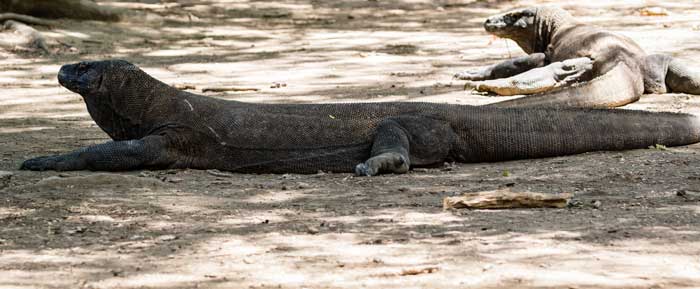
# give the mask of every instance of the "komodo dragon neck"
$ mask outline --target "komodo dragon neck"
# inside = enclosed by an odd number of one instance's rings
[[[150,133],[155,128],[152,119],[157,118],[170,113],[168,103],[172,102],[171,98],[177,96],[180,91],[140,71],[128,71],[124,72],[137,74],[137,77],[114,73],[105,73],[101,82],[116,84],[121,89],[105,89],[101,87],[98,91],[90,94],[82,94],[87,106],[88,111],[99,127],[115,140],[123,140],[139,138]]]
[[[556,32],[565,26],[571,25],[575,23],[575,19],[567,11],[556,8],[541,7],[537,9],[534,26],[535,30],[533,34],[512,38],[527,54],[536,53],[545,53]]]

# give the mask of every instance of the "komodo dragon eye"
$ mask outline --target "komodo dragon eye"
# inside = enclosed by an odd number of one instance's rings
[[[80,62],[79,64],[78,62],[78,66],[77,68],[78,72],[84,72],[89,68],[89,64],[85,62]]]

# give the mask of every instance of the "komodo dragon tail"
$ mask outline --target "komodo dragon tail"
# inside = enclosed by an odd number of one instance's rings
[[[471,133],[478,136],[470,138],[486,145],[469,147],[467,161],[494,161],[559,156],[602,150],[609,151],[646,148],[654,145],[679,146],[700,142],[700,117],[689,114],[632,110],[625,110],[566,108],[552,108],[542,107],[526,109],[517,108],[484,110],[484,115],[480,115],[478,122],[483,124],[470,128]]]
[[[530,95],[515,99],[490,104],[486,106],[501,107],[532,107],[537,106],[560,107],[576,107],[605,108],[621,106],[638,100],[643,91],[644,84],[641,79],[633,77],[639,73],[633,73],[627,65],[620,61],[613,69],[602,75],[589,81],[569,86],[564,87],[551,91]]]

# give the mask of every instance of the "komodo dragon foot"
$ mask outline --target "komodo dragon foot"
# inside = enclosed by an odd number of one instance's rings
[[[409,168],[409,161],[401,154],[392,152],[388,152],[373,157],[367,160],[366,162],[358,164],[355,168],[355,174],[359,176],[374,176],[381,172],[402,173],[408,172]]]
[[[501,62],[493,65],[466,70],[455,74],[454,78],[462,80],[478,81],[483,80],[504,78],[516,75],[538,67],[541,67],[545,65],[546,57],[544,53],[534,53],[529,55],[519,57]]]
[[[585,57],[565,60],[561,62],[555,62],[543,67],[533,69],[511,77],[480,81],[467,81],[464,89],[471,88],[481,92],[489,92],[494,93],[500,96],[507,96],[540,93],[585,80],[590,73],[593,67],[593,60]]]

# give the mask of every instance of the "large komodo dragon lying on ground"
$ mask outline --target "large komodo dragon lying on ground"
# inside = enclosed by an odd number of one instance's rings
[[[59,84],[83,96],[92,119],[115,141],[86,147],[64,155],[41,157],[25,161],[20,168],[32,170],[130,170],[146,168],[191,168],[263,173],[314,173],[319,170],[374,175],[380,173],[405,173],[410,167],[442,165],[444,161],[483,162],[567,155],[598,150],[616,150],[642,148],[657,144],[675,146],[700,142],[700,118],[686,114],[580,109],[533,108],[499,108],[446,104],[401,102],[329,104],[257,104],[223,100],[180,91],[155,79],[127,61],[111,60],[64,65],[58,74]]]
[[[491,104],[500,107],[521,107],[538,105],[592,107],[611,107],[620,106],[638,100],[642,93],[661,93],[670,92],[700,94],[700,71],[690,69],[683,61],[661,54],[647,55],[632,39],[577,22],[569,13],[559,8],[534,7],[515,10],[488,18],[484,24],[485,30],[497,36],[514,40],[528,55],[485,67],[457,73],[455,77],[469,81],[466,86],[471,86],[480,91],[487,91],[502,95],[533,94],[522,98]]]

